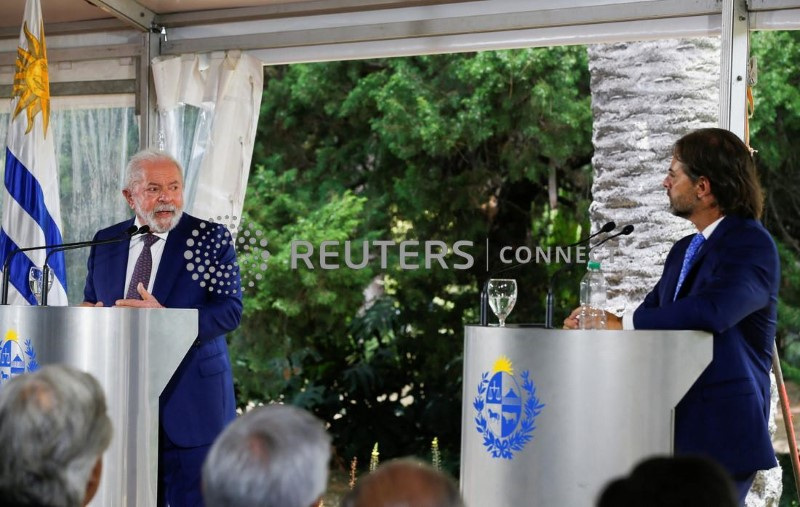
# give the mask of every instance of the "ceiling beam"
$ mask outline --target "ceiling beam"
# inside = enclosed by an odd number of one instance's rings
[[[201,24],[211,24],[251,20],[275,19],[300,16],[309,16],[370,11],[375,10],[451,4],[462,4],[466,2],[475,2],[479,0],[327,0],[311,0],[313,1],[294,2],[248,7],[191,11],[156,15],[156,23],[167,28]]]
[[[116,44],[112,45],[62,48],[48,48],[47,53],[47,59],[50,64],[62,62],[72,62],[136,57],[140,55],[140,48],[135,44]],[[14,66],[18,56],[16,51],[5,51],[0,53],[0,66]]]
[[[152,11],[133,0],[85,0],[96,6],[102,10],[132,26],[142,31],[150,31],[154,26],[156,14]]]
[[[747,9],[752,12],[755,11],[778,10],[800,8],[800,0],[747,0]]]
[[[462,9],[453,8],[439,18],[393,21],[392,11],[386,11],[379,22],[375,22],[379,16],[360,17],[347,26],[315,26],[311,17],[302,29],[288,30],[280,28],[288,23],[277,25],[275,31],[247,32],[254,29],[264,29],[263,23],[256,26],[248,22],[227,24],[224,30],[216,29],[217,36],[195,37],[207,31],[199,27],[174,28],[167,41],[162,43],[162,54],[174,54],[234,49],[251,50],[292,47],[439,36],[597,24],[626,21],[651,20],[689,16],[706,16],[721,13],[722,7],[715,0],[697,0],[690,4],[666,0],[629,2],[622,10],[618,4],[585,6],[569,8],[531,8],[524,12],[506,12],[464,15]]]
[[[52,23],[45,23],[44,27],[46,36],[82,34],[94,32],[119,31],[117,30],[131,29],[129,25],[115,18],[105,18],[103,19],[70,22]],[[0,39],[18,39],[20,31],[20,27],[4,27],[0,28]]]

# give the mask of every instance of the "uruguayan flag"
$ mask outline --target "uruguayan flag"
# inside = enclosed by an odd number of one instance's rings
[[[7,142],[2,223],[0,234],[0,268],[7,257],[15,248],[62,243],[58,179],[52,130],[49,126],[50,108],[49,83],[45,38],[39,0],[27,0],[18,48]],[[28,282],[30,269],[34,266],[42,267],[46,254],[45,249],[15,254],[9,269],[10,276],[9,303],[14,304],[37,304]],[[48,263],[55,278],[48,296],[48,305],[67,305],[65,288],[67,284],[64,256],[60,253],[52,256]]]

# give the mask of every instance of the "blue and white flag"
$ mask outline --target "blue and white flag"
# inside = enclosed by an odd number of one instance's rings
[[[6,153],[2,224],[0,232],[0,269],[9,254],[17,248],[62,243],[58,178],[52,129],[49,129],[50,107],[49,81],[44,30],[39,0],[28,0],[20,36],[13,87],[13,94]],[[32,266],[41,268],[46,256],[45,249],[15,254],[9,268],[10,277],[9,300],[10,304],[37,304],[29,285],[29,273]],[[48,262],[54,279],[47,303],[54,305],[66,305],[66,270],[63,252],[52,256]]]

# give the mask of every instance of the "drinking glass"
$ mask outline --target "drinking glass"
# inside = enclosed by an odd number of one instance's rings
[[[489,279],[487,290],[490,307],[499,320],[500,327],[505,327],[505,321],[508,315],[512,310],[515,304],[517,296],[517,284],[515,279]]]
[[[37,302],[37,305],[41,305],[41,300],[43,280],[43,274],[42,269],[32,265],[29,272],[29,287],[33,294]],[[48,292],[52,286],[53,278],[52,279],[53,273],[50,273],[48,280]]]

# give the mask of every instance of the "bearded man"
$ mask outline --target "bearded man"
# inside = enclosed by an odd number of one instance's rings
[[[701,455],[713,459],[726,468],[734,480],[740,505],[744,505],[745,498],[757,471],[776,467],[776,460],[769,433],[770,372],[776,327],[780,265],[776,244],[759,220],[763,210],[763,196],[753,158],[747,146],[732,132],[718,128],[706,128],[689,133],[675,142],[671,164],[663,183],[672,213],[692,222],[698,232],[679,240],[668,254],[660,280],[636,310],[621,317],[606,313],[609,329],[703,330],[713,333],[713,360],[676,407],[674,422],[674,450],[677,455]],[[577,309],[564,322],[564,328],[578,328]]]
[[[159,505],[184,506],[202,506],[201,485],[202,464],[215,438],[236,415],[232,376],[225,335],[239,325],[242,311],[241,288],[233,243],[223,226],[198,219],[183,212],[183,174],[179,163],[169,155],[155,150],[145,150],[133,156],[126,169],[126,180],[122,193],[136,217],[99,231],[94,240],[121,238],[133,226],[149,226],[151,233],[133,236],[131,240],[95,246],[91,250],[84,293],[84,305],[144,308],[195,308],[199,314],[199,334],[160,397],[159,464]],[[203,276],[210,271],[219,275],[217,284]],[[195,255],[203,259],[195,264]]]

